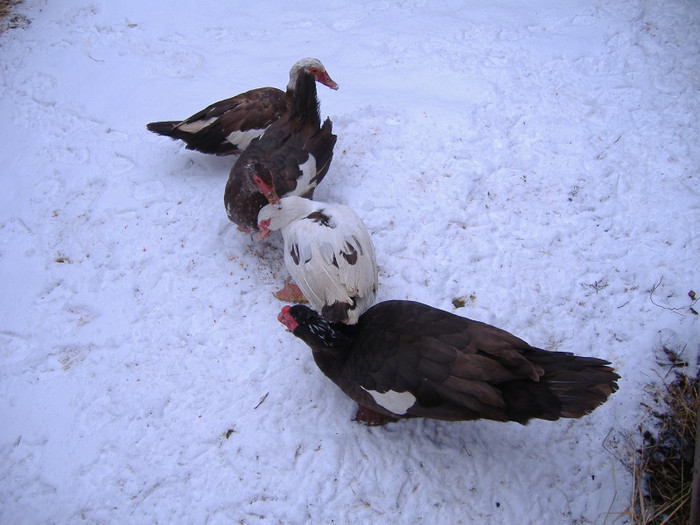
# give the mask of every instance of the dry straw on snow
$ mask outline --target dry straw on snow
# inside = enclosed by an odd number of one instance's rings
[[[25,27],[31,22],[25,16],[13,12],[16,7],[22,3],[22,0],[0,0],[0,33],[1,33],[8,29],[12,29],[20,27]]]
[[[675,379],[656,393],[654,399],[660,408],[651,407],[652,419],[647,426],[652,429],[642,429],[643,437],[642,446],[635,455],[633,469],[634,481],[633,502],[630,508],[634,524],[690,524],[691,504],[693,489],[693,467],[695,454],[698,404],[698,378],[693,378],[681,373],[676,373]],[[672,362],[677,358],[669,354]],[[677,367],[685,363],[675,363]]]

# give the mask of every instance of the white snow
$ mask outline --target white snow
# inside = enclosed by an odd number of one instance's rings
[[[26,0],[18,9],[32,24],[1,34],[0,255],[0,523],[625,523],[631,487],[630,456],[644,413],[645,386],[668,373],[656,360],[663,344],[696,365],[700,338],[688,291],[700,291],[699,99],[700,7],[694,0],[584,0],[305,2],[119,2],[99,0]],[[286,277],[278,235],[260,244],[228,222],[221,197],[233,159],[202,155],[145,130],[146,122],[184,118],[214,102],[258,86],[285,86],[290,65],[306,55],[320,58],[341,90],[319,89],[323,117],[330,115],[338,141],[329,174],[316,190],[318,200],[348,204],[361,216],[373,237],[380,268],[379,300],[409,298],[499,326],[540,347],[610,359],[621,375],[620,390],[587,418],[528,424],[413,420],[371,429],[352,422],[354,404],[317,370],[308,348],[275,320],[282,306],[272,295]]]

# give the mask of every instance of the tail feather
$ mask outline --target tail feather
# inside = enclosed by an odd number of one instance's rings
[[[526,357],[534,364],[541,367],[544,372],[539,382],[525,381],[517,381],[503,385],[504,396],[509,414],[515,421],[524,422],[532,418],[555,420],[560,417],[571,418],[579,418],[589,413],[605,401],[618,388],[617,381],[620,376],[615,373],[609,362],[597,358],[581,357],[569,353],[553,352],[534,349],[526,353]]]
[[[150,131],[160,135],[172,138],[174,140],[181,140],[186,144],[186,148],[208,154],[214,154],[220,156],[235,154],[240,152],[236,145],[221,138],[224,134],[222,130],[208,126],[201,129],[197,132],[183,131],[180,126],[181,122],[175,121],[158,122],[148,123],[146,127]]]
[[[332,132],[332,124],[331,119],[327,118],[320,129],[309,141],[309,152],[316,158],[317,172],[315,177],[317,185],[325,176],[330,166],[333,155],[333,151],[337,138]]]
[[[177,130],[175,129],[179,122],[175,121],[164,121],[162,122],[156,122],[148,123],[146,127],[148,130],[157,134],[174,138],[181,138],[176,133]]]

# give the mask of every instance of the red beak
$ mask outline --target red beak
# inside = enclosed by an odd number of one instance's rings
[[[317,81],[334,90],[337,90],[339,87],[337,83],[331,79],[327,72],[323,71],[319,71],[317,77]]]

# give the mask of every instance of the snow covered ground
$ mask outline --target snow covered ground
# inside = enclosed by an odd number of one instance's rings
[[[19,9],[32,24],[0,35],[0,177],[0,523],[14,523],[623,523],[630,496],[629,444],[644,416],[645,387],[668,373],[657,361],[663,344],[696,364],[700,338],[688,291],[700,289],[700,147],[700,7],[695,0],[458,1],[288,2],[26,0]],[[333,163],[315,198],[351,205],[363,218],[373,236],[380,266],[380,299],[409,298],[499,326],[540,347],[611,359],[621,376],[619,392],[584,419],[530,423],[405,421],[377,429],[352,423],[354,405],[316,369],[307,347],[275,320],[282,304],[271,296],[286,276],[277,235],[262,245],[238,231],[226,218],[221,195],[233,159],[204,156],[146,131],[146,122],[186,117],[210,103],[254,87],[286,85],[290,65],[303,56],[318,56],[341,87],[337,93],[319,86],[323,117],[331,116],[338,139]]]

